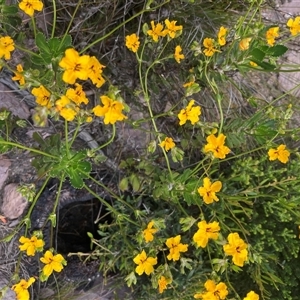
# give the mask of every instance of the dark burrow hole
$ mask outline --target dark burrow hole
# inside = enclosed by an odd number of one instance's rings
[[[58,253],[66,254],[70,252],[87,252],[91,251],[91,241],[87,234],[88,231],[93,234],[94,238],[99,238],[97,231],[99,225],[94,223],[95,220],[105,214],[103,207],[101,209],[101,205],[100,200],[94,199],[83,202],[74,202],[70,203],[61,209],[59,211],[57,234],[56,240],[54,242],[54,246],[57,246]]]

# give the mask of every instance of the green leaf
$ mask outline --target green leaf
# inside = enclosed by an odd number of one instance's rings
[[[129,178],[130,184],[131,184],[134,191],[135,192],[139,191],[141,184],[139,177],[135,174],[132,174]]]
[[[71,47],[72,47],[72,37],[70,35],[66,35],[63,41],[61,41],[61,44],[59,48],[59,53],[62,53],[67,49]]]
[[[128,177],[123,177],[119,184],[119,186],[120,190],[124,192],[124,191],[128,190],[128,183],[129,185],[128,181]]]
[[[184,258],[183,256],[180,260],[181,263],[180,268],[180,272],[181,274],[185,274],[185,272],[184,268],[186,268],[190,270],[192,270],[193,266],[192,268],[193,260],[189,258]]]
[[[69,168],[66,172],[68,174],[70,181],[71,185],[75,188],[79,189],[83,188],[84,184],[81,174],[74,169]]]
[[[183,150],[182,150],[177,147],[175,147],[171,149],[171,156],[174,163],[179,162],[177,161],[182,161],[183,159],[184,154]]]
[[[73,157],[71,159],[72,162],[78,162],[86,158],[87,154],[86,156],[86,151],[82,151],[75,153]]]
[[[57,38],[55,38],[57,37],[53,38],[48,41],[48,45],[49,49],[52,54],[57,53],[59,50],[60,45],[61,41]]]
[[[195,223],[196,221],[197,220],[192,217],[188,217],[184,218],[180,218],[179,224],[180,223],[182,225],[181,228],[183,232],[184,232],[188,231]]]
[[[18,13],[18,7],[14,5],[4,5],[1,10],[1,13],[5,15],[5,14],[10,15],[14,15]]]
[[[36,56],[37,55],[33,55],[32,57],[31,55],[31,59],[32,63],[38,66],[45,66],[45,64],[49,64],[51,62],[51,59],[49,63],[49,59],[48,61],[46,56],[46,59],[40,55]]]
[[[136,284],[137,283],[137,279],[135,273],[132,271],[125,279],[126,282],[128,287],[131,287],[132,284]]]
[[[275,69],[277,67],[269,63],[260,61],[255,59],[254,57],[252,60],[252,61],[256,63],[258,65],[263,69],[267,71],[271,71]]]
[[[286,51],[289,49],[285,46],[281,45],[276,45],[274,46],[269,48],[267,52],[267,54],[271,55],[272,56],[277,57],[281,56],[286,53]]]
[[[42,53],[46,53],[51,54],[51,52],[48,44],[44,35],[40,32],[38,32],[36,36],[36,44],[39,49],[40,52]]]
[[[88,175],[92,169],[91,163],[86,161],[82,161],[77,163],[77,170],[81,172],[85,179],[86,177],[87,179]]]
[[[257,63],[257,61],[261,62],[265,57],[266,53],[261,50],[257,48],[254,48],[250,53],[250,54],[252,57],[252,59],[250,59]],[[254,59],[256,60],[253,60]]]
[[[147,32],[149,29],[149,27],[147,23],[144,23],[143,28],[142,26],[142,30],[145,36],[146,35],[147,37]]]

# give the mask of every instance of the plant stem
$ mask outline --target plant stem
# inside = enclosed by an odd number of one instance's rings
[[[36,27],[35,20],[34,16],[31,16],[31,19],[34,33],[34,38],[36,38]]]
[[[32,148],[27,147],[16,143],[5,141],[1,141],[0,139],[0,145],[8,145],[19,148],[21,149],[30,151],[30,152],[45,156],[55,159],[58,159],[58,157],[42,151]]]
[[[61,41],[60,46],[62,45],[65,39],[69,32],[70,28],[72,24],[76,14],[78,10],[80,5],[81,5],[82,0],[79,0],[77,4],[73,14],[67,28],[63,37]]]
[[[68,133],[68,122],[65,118],[65,127],[64,125],[65,133],[65,137],[66,149],[67,157],[70,158],[70,151],[69,151],[70,149]],[[72,143],[71,144],[72,146]]]
[[[157,9],[169,2],[170,2],[170,0],[166,0],[166,1],[152,8],[146,9],[143,10],[137,13],[133,16],[131,17],[127,20],[123,22],[119,25],[115,27],[110,32],[103,36],[97,39],[93,42],[91,43],[82,50],[81,49],[80,54],[84,53],[87,50],[96,44],[110,36],[113,33],[123,26],[131,21],[140,15],[141,15],[146,12],[149,12]]]
[[[73,134],[71,142],[70,140],[69,148],[71,148],[73,143],[74,143],[75,138],[76,139],[80,126],[80,122],[78,120],[76,128],[74,133]]]
[[[107,142],[100,146],[92,150],[96,151],[95,152],[105,147],[111,143],[114,139],[115,138],[116,130],[115,124],[112,125],[113,129],[112,135],[111,137]]]
[[[54,0],[52,0],[53,6],[53,18],[52,27],[51,38],[53,38],[55,34],[56,22],[57,17],[56,12],[57,14],[56,1]]]

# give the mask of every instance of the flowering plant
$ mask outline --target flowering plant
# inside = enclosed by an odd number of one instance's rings
[[[138,299],[202,299],[206,300],[237,299],[252,300],[272,298],[278,300],[289,299],[298,293],[297,281],[300,277],[295,267],[298,262],[299,242],[297,233],[300,216],[298,194],[300,190],[298,175],[299,154],[293,144],[299,130],[289,124],[294,108],[290,103],[278,106],[281,96],[270,102],[261,101],[256,95],[249,97],[235,81],[233,73],[242,76],[250,72],[281,72],[280,57],[288,51],[288,41],[300,32],[299,17],[287,20],[286,26],[249,22],[257,18],[262,1],[250,1],[245,14],[235,21],[235,26],[224,24],[206,31],[210,33],[203,36],[198,34],[191,40],[184,18],[159,18],[149,13],[172,4],[167,1],[148,1],[144,8],[106,33],[85,44],[75,44],[71,25],[81,4],[80,0],[65,32],[60,32],[57,27],[56,2],[52,3],[53,13],[52,28],[43,31],[36,26],[36,14],[44,9],[43,1],[21,0],[18,6],[9,6],[7,16],[18,8],[30,17],[34,46],[30,51],[22,39],[17,39],[14,25],[9,27],[0,38],[0,58],[3,69],[9,70],[13,81],[17,82],[20,88],[28,91],[34,99],[35,105],[32,121],[35,127],[55,125],[55,132],[45,136],[36,132],[32,136],[34,143],[28,146],[17,142],[11,136],[10,125],[14,119],[8,114],[2,116],[0,145],[3,153],[13,148],[30,152],[40,185],[40,189],[22,187],[20,191],[27,197],[30,206],[14,232],[15,235],[24,225],[25,233],[20,239],[19,249],[29,256],[35,256],[42,252],[40,273],[12,285],[18,299],[30,299],[29,290],[37,280],[44,281],[67,268],[67,259],[52,247],[53,235],[49,247],[40,233],[31,234],[30,219],[38,200],[52,177],[58,180],[52,211],[48,212],[44,227],[49,220],[52,227],[57,227],[57,217],[64,182],[69,182],[73,188],[86,191],[103,205],[110,221],[98,222],[97,234],[88,232],[91,242],[91,252],[77,254],[97,261],[101,272],[106,276],[112,271],[117,271],[125,283],[135,291]],[[136,71],[136,87],[119,83],[104,54],[100,60],[93,46],[108,42],[107,47],[115,31],[121,28],[126,32],[120,45]],[[147,135],[142,148],[133,154],[129,150],[118,159],[117,150],[110,157],[101,150],[115,149],[128,127],[140,136]],[[252,109],[249,114],[230,115],[232,97],[226,93],[226,86],[232,87]],[[110,165],[119,179],[108,187],[96,173],[100,164]],[[87,128],[98,133],[98,127],[103,130],[90,150],[91,135],[84,146],[77,144],[79,135]],[[16,49],[26,53],[26,58],[14,66],[11,60]],[[127,26],[130,22],[145,14],[142,27]],[[294,273],[295,278],[289,277],[290,288],[277,292],[277,285],[287,286],[286,276]],[[168,99],[162,102],[161,90],[167,90]],[[199,10],[199,3],[184,0]],[[138,106],[140,117],[134,118],[134,111]],[[105,197],[99,196],[99,190],[105,191]],[[175,81],[171,74],[178,74]],[[290,35],[286,39],[281,32]]]

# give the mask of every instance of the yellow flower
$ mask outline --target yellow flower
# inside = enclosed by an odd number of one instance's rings
[[[147,34],[152,37],[152,38],[154,42],[158,42],[158,38],[160,37],[164,37],[167,33],[167,31],[165,30],[163,30],[163,25],[161,23],[157,23],[157,25],[154,24],[154,21],[151,21],[151,25],[152,29],[147,31]]]
[[[292,35],[294,36],[298,34],[299,32],[300,34],[300,16],[297,16],[294,21],[291,17],[287,22],[287,26],[289,27],[291,34]]]
[[[286,146],[283,144],[280,145],[276,148],[278,149],[271,149],[268,151],[269,159],[270,160],[272,161],[277,159],[281,162],[283,163],[287,163],[289,159],[290,153],[287,149],[286,151]]]
[[[130,34],[132,35],[127,35],[126,38],[126,47],[130,50],[135,53],[137,52],[140,44],[139,39],[139,37],[135,34]]]
[[[142,275],[144,272],[148,275],[150,275],[154,270],[153,266],[157,264],[157,258],[149,257],[147,257],[146,253],[144,250],[133,259],[134,263],[138,265],[135,270],[138,275]]]
[[[227,32],[227,28],[226,28],[222,26],[221,26],[219,31],[218,34],[218,42],[220,46],[224,46],[226,43],[226,39],[225,39]]]
[[[168,256],[167,257],[168,260],[172,260],[175,261],[179,260],[180,256],[180,252],[185,252],[188,250],[188,246],[189,245],[180,243],[181,237],[180,235],[175,236],[177,237],[172,237],[168,239],[167,238],[166,244],[169,249],[170,252]]]
[[[32,17],[34,15],[34,11],[36,10],[38,11],[42,11],[43,7],[43,5],[42,1],[38,0],[22,0],[19,4],[19,8],[23,11],[28,15]]]
[[[205,286],[206,290],[208,291],[201,294],[195,294],[194,297],[195,299],[212,300],[222,300],[227,298],[225,297],[229,294],[228,293],[227,287],[225,283],[221,282],[216,285],[216,283],[212,280],[207,280],[204,286]]]
[[[184,59],[185,56],[181,53],[180,53],[182,50],[181,46],[177,45],[175,49],[174,57],[178,64],[179,62],[180,64],[180,60],[183,59]]]
[[[80,106],[81,103],[88,104],[89,101],[85,93],[82,88],[82,85],[75,83],[75,89],[69,88],[66,93],[66,97],[67,97],[72,101],[78,106]]]
[[[21,251],[28,251],[25,253],[29,256],[33,256],[35,255],[35,251],[41,251],[43,250],[44,242],[42,239],[38,239],[36,236],[32,236],[30,239],[23,236],[21,236],[19,240],[20,243],[24,245],[20,245],[19,247]]]
[[[176,26],[176,22],[178,21],[169,21],[169,19],[166,19],[165,22],[165,24],[167,28],[165,31],[166,31],[166,34],[168,34],[170,38],[175,38],[176,34],[177,31],[181,31],[183,28],[183,26],[182,25]]]
[[[66,261],[61,254],[53,255],[53,253],[49,250],[45,252],[44,257],[40,258],[40,261],[46,265],[43,268],[43,275],[46,275],[44,276],[48,277],[54,272],[52,271],[61,272],[63,268],[63,267],[67,265],[67,263]]]
[[[146,242],[146,243],[151,242],[154,238],[153,234],[155,234],[158,230],[154,228],[152,228],[154,224],[154,222],[152,221],[146,226],[148,227],[144,230],[143,231],[144,238]]]
[[[168,287],[166,286],[172,282],[172,279],[168,279],[164,277],[166,276],[161,276],[159,280],[158,279],[159,293],[163,293],[163,291]]]
[[[15,76],[11,78],[13,79],[11,80],[18,81],[19,81],[19,83],[21,86],[25,84],[25,79],[22,73],[23,73],[23,68],[21,64],[18,64],[16,68],[17,68],[17,71],[14,72]]]
[[[222,185],[221,181],[217,181],[213,183],[212,184],[210,180],[207,176],[203,181],[203,186],[198,188],[198,193],[203,197],[203,201],[207,204],[210,204],[214,202],[214,201],[218,202],[219,200],[219,199],[216,195],[216,193],[220,191],[222,187]]]
[[[215,47],[215,43],[214,39],[210,38],[205,38],[203,42],[203,45],[206,49],[203,50],[203,52],[206,56],[210,57],[213,56],[214,53],[218,51]]]
[[[85,121],[88,123],[92,122],[93,118],[91,116],[87,116]]]
[[[52,105],[50,101],[50,95],[51,95],[49,91],[42,85],[41,86],[37,88],[33,88],[31,92],[36,98],[36,103],[42,106],[44,106],[50,108]]]
[[[88,76],[98,89],[99,88],[105,83],[105,79],[102,76],[103,68],[105,68],[105,66],[100,63],[98,59],[94,56],[93,56],[91,57],[90,58],[88,68]]]
[[[230,154],[230,149],[226,146],[224,145],[226,137],[224,134],[220,134],[217,138],[215,135],[212,134],[208,136],[206,140],[208,144],[207,143],[204,147],[204,152],[213,152],[213,156],[216,158],[224,159],[229,152]]]
[[[57,111],[61,111],[61,109],[65,107],[72,102],[70,100],[67,96],[63,95],[62,97],[55,102],[56,107]]]
[[[8,60],[11,58],[11,52],[15,49],[14,44],[14,42],[12,38],[8,36],[5,36],[0,38],[0,58],[4,57],[7,61]]]
[[[104,116],[104,124],[113,124],[117,121],[121,121],[127,118],[126,116],[122,114],[122,110],[124,109],[124,105],[122,103],[112,99],[107,96],[100,96],[101,100],[104,106],[102,106],[98,105],[93,108],[93,112],[95,116],[102,117]]]
[[[250,60],[249,64],[254,67],[257,67],[258,66],[255,62],[251,61]]]
[[[239,48],[241,51],[245,51],[249,49],[249,45],[250,45],[251,38],[245,38],[241,40],[239,44]]]
[[[175,144],[172,138],[168,137],[166,137],[164,141],[163,141],[159,144],[163,149],[164,147],[165,151],[169,151],[171,149],[175,147]]]
[[[232,260],[234,264],[241,267],[243,266],[245,261],[247,260],[248,256],[247,244],[240,238],[238,233],[230,233],[227,238],[228,240],[228,244],[223,245],[223,249],[226,255],[234,256]]]
[[[89,71],[90,56],[86,55],[84,55],[80,56],[78,52],[75,49],[71,48],[65,51],[65,55],[59,63],[59,66],[65,70],[63,74],[63,81],[70,84],[74,84],[77,78],[84,80],[88,79],[88,77],[90,70]]]
[[[65,120],[69,121],[73,121],[77,114],[77,111],[75,109],[68,107],[70,108],[65,107],[60,110],[60,116],[62,116]]]
[[[195,102],[195,100],[190,100],[189,104],[188,105],[185,109],[182,109],[178,115],[178,117],[180,121],[179,125],[181,126],[185,124],[187,120],[191,121],[192,126],[193,125],[197,122],[199,121],[199,117],[201,114],[201,110],[200,106],[197,106],[193,107]]]
[[[16,296],[18,300],[29,300],[30,298],[29,291],[28,293],[28,288],[35,282],[35,278],[34,277],[30,277],[27,281],[23,279],[20,280],[20,282],[14,285],[13,285],[11,289],[16,293]]]
[[[267,30],[269,31],[266,32],[266,36],[267,42],[270,46],[273,46],[275,42],[275,38],[279,36],[278,30],[279,32],[279,27],[273,27]]]
[[[192,86],[195,82],[195,77],[193,76],[190,81],[183,84],[183,87],[186,88]]]
[[[199,247],[205,248],[207,244],[209,239],[217,240],[220,230],[219,223],[215,221],[211,223],[208,223],[204,220],[200,222],[198,224],[198,231],[194,234],[193,239],[193,240],[197,245]]]
[[[255,291],[250,291],[247,295],[243,300],[259,300],[259,295],[254,292]]]

